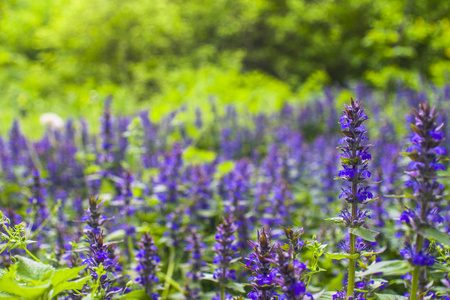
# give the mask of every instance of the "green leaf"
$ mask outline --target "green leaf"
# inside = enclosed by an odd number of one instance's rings
[[[220,178],[229,173],[234,169],[235,165],[234,161],[225,161],[217,165],[215,175],[214,173],[214,177],[219,178]]]
[[[240,293],[245,293],[244,285],[240,284],[241,283],[232,282],[228,282],[225,286],[230,289],[231,289]]]
[[[364,239],[365,240],[372,242],[376,242],[375,238],[379,233],[379,232],[371,230],[364,228],[360,227],[358,228],[351,228],[350,232],[353,234],[358,236]]]
[[[78,278],[79,274],[80,271],[84,270],[86,266],[81,266],[79,267],[62,269],[58,270],[56,270],[53,277],[51,281],[52,286],[56,286],[59,284],[73,279]]]
[[[213,274],[209,273],[205,273],[203,274],[204,276],[200,279],[204,280],[207,280],[217,282],[217,281],[218,280],[214,279]]]
[[[433,267],[436,269],[446,272],[450,273],[450,268],[449,266],[441,265],[440,263],[436,263]]]
[[[98,173],[101,169],[101,167],[97,165],[93,164],[90,165],[85,169],[85,173],[89,175],[89,174],[93,174]]]
[[[333,291],[328,291],[324,293],[317,299],[320,300],[331,300],[333,299],[333,295],[337,292]]]
[[[14,272],[8,272],[0,281],[0,291],[4,293],[22,297],[26,299],[34,299],[32,300],[38,299],[47,292],[50,286],[50,281],[46,284],[35,286],[29,286],[19,285],[14,278],[15,276]]]
[[[327,253],[325,254],[328,258],[337,260],[346,259],[356,259],[360,256],[359,255],[358,253],[354,254],[340,253]]]
[[[331,221],[339,225],[343,225],[344,223],[344,221],[342,217],[336,217],[332,218],[324,219],[327,221]]]
[[[357,163],[358,162],[358,158],[341,158],[341,164],[349,165],[353,165]]]
[[[374,255],[380,254],[386,250],[386,247],[384,247],[379,250],[380,251],[370,252],[363,251],[359,254],[361,254],[361,256],[366,257]]]
[[[7,272],[5,270],[1,269],[0,270],[0,281],[1,279]]]
[[[217,155],[213,152],[200,149],[192,147],[189,147],[183,151],[183,161],[184,161],[188,164],[194,164],[209,163],[215,160],[216,156]]]
[[[107,235],[104,239],[104,241],[112,241],[116,240],[123,239],[125,235],[125,231],[122,229],[121,229],[114,231]]]
[[[0,292],[0,299],[2,298],[6,299],[10,299],[14,300],[16,299],[20,300],[23,298],[13,296],[10,294]]]
[[[378,298],[378,299],[383,300],[406,300],[409,298],[402,296],[398,295],[386,294],[381,294],[375,293]]]
[[[410,266],[407,262],[400,260],[394,260],[390,261],[384,261],[378,262],[369,266],[365,271],[361,272],[357,272],[357,277],[362,277],[377,273],[383,273],[385,276],[402,275],[406,274],[410,270]]]
[[[432,228],[423,228],[425,229],[420,229],[419,232],[420,233],[424,236],[429,239],[433,239],[440,243],[448,246],[449,244],[450,246],[450,235]]]
[[[89,275],[76,280],[70,281],[66,281],[59,284],[54,287],[51,295],[52,295],[53,298],[63,291],[68,290],[78,290],[82,289],[85,284],[91,279],[91,276]]]
[[[288,244],[283,244],[285,245],[281,246],[281,250],[282,249],[286,251],[288,251],[290,247],[290,245]]]
[[[26,258],[27,257],[18,256],[19,260],[16,265],[17,269],[15,274],[23,280],[34,281],[43,281],[48,280],[52,278],[54,274],[54,269],[52,266],[48,265]]]

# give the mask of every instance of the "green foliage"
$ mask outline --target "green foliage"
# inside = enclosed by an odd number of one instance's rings
[[[440,231],[433,228],[423,228],[425,229],[420,229],[419,232],[425,237],[429,239],[434,240],[446,246],[450,245],[450,235],[446,233]]]
[[[365,240],[372,242],[376,242],[375,238],[379,233],[379,232],[371,230],[361,227],[357,228],[351,228],[351,233],[364,239]]]
[[[170,110],[186,103],[204,107],[211,95],[220,103],[239,102],[243,108],[253,111],[278,109],[284,100],[308,98],[325,84],[346,82],[364,79],[372,85],[383,89],[392,87],[399,79],[416,89],[421,81],[420,74],[440,85],[447,83],[450,66],[450,22],[448,18],[450,7],[449,1],[351,0],[344,5],[335,1],[285,0],[281,1],[263,0],[214,1],[204,0],[162,0],[110,1],[16,0],[2,2],[0,8],[0,90],[3,116],[1,124],[3,131],[16,115],[25,119],[25,131],[35,131],[40,112],[52,111],[66,117],[70,115],[83,116],[94,121],[100,113],[102,98],[111,93],[117,98],[115,109],[128,114],[152,101],[152,117],[157,119]]]
[[[408,298],[406,297],[397,295],[385,294],[380,294],[376,293],[376,296],[381,300],[405,300]]]
[[[349,259],[356,259],[360,257],[359,253],[352,254],[344,253],[327,253],[325,254],[328,258],[336,260]]]
[[[410,271],[411,268],[407,262],[398,260],[393,260],[389,261],[383,261],[375,263],[371,265],[364,271],[357,273],[357,277],[362,277],[378,273],[383,273],[384,276],[403,275]]]
[[[8,271],[4,272],[1,277],[0,282],[0,298],[17,299],[52,299],[62,292],[69,290],[77,290],[82,289],[84,285],[90,278],[90,276],[79,278],[79,273],[85,268],[84,266],[68,269],[55,270],[52,266],[31,260],[25,257],[17,256],[18,262],[10,267]]]

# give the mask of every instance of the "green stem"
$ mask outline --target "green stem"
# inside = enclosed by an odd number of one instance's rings
[[[347,297],[353,297],[354,295],[355,276],[356,266],[356,260],[354,259],[349,259],[349,267],[348,280],[347,293]],[[350,254],[352,255],[356,253],[356,249],[355,245],[356,241],[356,236],[350,232],[349,236],[350,250]],[[356,219],[358,210],[358,204],[354,202],[351,207],[352,211],[351,214],[351,218],[352,222]],[[358,188],[357,183],[358,182],[352,182],[352,193],[355,200],[356,198]],[[355,152],[353,156],[357,156]]]
[[[130,262],[134,261],[134,253],[133,249],[134,251],[133,244],[133,237],[130,235],[127,240],[129,256],[129,262],[132,263]]]
[[[0,251],[0,254],[5,250],[7,249],[11,242],[12,241],[8,241],[8,242],[4,248]]]
[[[57,211],[61,205],[61,201],[59,199],[57,203],[55,206],[52,210],[48,217],[43,221],[40,225],[31,235],[30,239],[31,239],[38,235],[43,228],[48,224],[52,217],[53,217],[56,215]]]
[[[418,286],[420,271],[421,267],[417,265],[414,268],[410,295],[410,299],[412,300],[416,300],[417,298],[418,290]],[[417,253],[422,249],[423,245],[423,236],[419,234],[417,234],[416,245],[416,253]]]
[[[315,271],[317,268],[318,261],[319,257],[316,258],[314,254],[313,257],[313,261],[311,271]],[[308,289],[312,276],[311,274],[306,276],[310,277],[308,279],[308,281],[306,287],[306,289]]]
[[[166,276],[170,278],[172,278],[173,272],[174,272],[175,262],[175,250],[173,246],[172,245],[169,249],[169,264]],[[164,289],[162,297],[162,299],[168,299],[169,292],[170,290],[171,284],[170,282],[166,280],[165,282]]]
[[[32,258],[41,263],[41,261],[32,254],[26,247],[22,247],[22,249],[24,249]]]
[[[182,287],[175,281],[170,277],[169,277],[165,274],[161,272],[158,272],[157,275],[160,278],[164,278],[165,281],[168,282],[176,289],[180,292],[183,293],[184,291]]]
[[[354,294],[355,275],[356,265],[356,260],[354,259],[349,259],[349,267],[348,280],[347,295],[348,297],[352,296],[353,298]],[[350,233],[350,254],[355,254],[355,243],[356,237],[354,234]]]
[[[221,300],[225,300],[225,287],[222,283],[221,288]]]

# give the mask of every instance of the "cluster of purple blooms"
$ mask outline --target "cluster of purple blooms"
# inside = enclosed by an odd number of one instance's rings
[[[157,300],[159,295],[155,290],[155,284],[159,283],[159,279],[156,275],[160,261],[160,259],[157,252],[157,248],[154,243],[153,238],[150,234],[144,233],[139,244],[140,249],[137,254],[136,257],[138,261],[138,266],[135,268],[139,275],[136,280],[139,284],[143,286],[147,295],[151,297],[152,300]]]
[[[428,252],[429,244],[425,239],[423,234],[424,230],[435,230],[440,224],[444,222],[444,218],[440,215],[443,198],[442,191],[444,187],[438,180],[437,172],[441,170],[445,170],[445,165],[441,162],[442,156],[446,154],[446,150],[443,146],[444,134],[442,130],[445,124],[437,122],[438,116],[435,112],[435,108],[430,106],[428,102],[420,103],[418,110],[414,110],[414,123],[410,125],[412,130],[411,141],[412,145],[407,149],[406,154],[411,160],[408,171],[405,172],[410,178],[406,183],[406,187],[411,187],[413,191],[412,203],[413,209],[406,207],[400,218],[400,220],[409,226],[416,235],[413,243],[409,237],[405,242],[405,248],[401,249],[400,253],[403,258],[412,264],[414,268],[411,280],[411,291],[409,295],[412,299],[422,299],[422,295],[427,294],[427,285],[429,280],[426,274],[426,267],[432,267],[436,262],[436,258]]]
[[[83,262],[91,272],[91,276],[95,281],[99,280],[102,291],[103,299],[110,300],[114,294],[119,292],[120,288],[113,287],[114,280],[112,280],[109,274],[113,274],[116,270],[118,263],[114,252],[117,245],[113,243],[104,243],[101,227],[107,219],[102,215],[99,209],[100,205],[97,198],[93,197],[89,199],[89,207],[86,211],[86,216],[82,221],[86,223],[85,231],[87,238],[87,246],[89,250],[86,258]],[[101,265],[105,273],[103,275],[99,275],[97,270]]]
[[[233,219],[231,214],[228,214],[223,220],[221,224],[217,229],[218,232],[215,237],[216,241],[214,245],[213,250],[217,253],[212,262],[217,266],[213,274],[214,279],[216,279],[222,287],[231,280],[236,280],[236,270],[230,268],[233,260],[236,260],[236,254],[237,248],[235,244],[236,238],[235,234],[236,230],[236,226]]]
[[[363,143],[369,138],[365,135],[367,131],[364,126],[364,122],[369,119],[365,114],[364,110],[360,101],[351,99],[351,106],[345,106],[344,114],[340,117],[341,130],[345,137],[338,142],[345,145],[337,147],[342,151],[340,156],[342,168],[337,175],[347,182],[346,187],[342,188],[342,192],[339,198],[343,198],[351,207],[350,211],[346,208],[341,212],[340,217],[345,226],[349,228],[349,238],[341,241],[338,245],[344,252],[352,255],[359,254],[368,248],[368,245],[361,239],[354,234],[351,229],[363,227],[366,223],[366,219],[369,218],[368,212],[358,208],[358,205],[368,203],[374,196],[367,185],[368,181],[371,176],[368,163],[372,158],[371,154],[368,151],[372,145]],[[356,259],[350,257],[349,262],[348,285],[346,292],[349,298],[355,296],[355,282]]]
[[[256,300],[289,299],[317,299],[331,277],[343,272],[347,264],[333,261],[332,269],[325,271],[312,263],[315,251],[308,242],[299,240],[304,230],[292,231],[290,227],[301,225],[328,242],[328,249],[338,246],[349,257],[357,257],[376,247],[353,233],[374,228],[379,229],[378,244],[387,246],[389,254],[348,259],[361,273],[379,260],[397,256],[419,268],[418,295],[444,295],[433,286],[446,287],[442,280],[435,280],[442,274],[427,271],[439,262],[434,246],[424,234],[430,230],[450,232],[448,207],[439,176],[446,166],[444,132],[448,131],[432,108],[424,103],[416,113],[411,146],[406,153],[413,160],[408,169],[410,198],[382,197],[387,194],[399,195],[402,164],[399,154],[402,146],[393,123],[385,118],[382,112],[373,110],[374,118],[381,129],[373,143],[373,161],[364,124],[368,119],[358,99],[347,106],[340,120],[342,137],[339,143],[340,167],[334,140],[338,140],[333,93],[329,88],[325,98],[298,109],[287,104],[277,113],[242,116],[233,107],[227,108],[224,117],[214,110],[214,123],[209,125],[201,110],[195,110],[195,128],[212,134],[192,137],[193,128],[176,118],[181,109],[170,114],[157,123],[152,121],[147,111],[134,118],[113,115],[111,98],[106,101],[98,136],[90,133],[87,122],[68,120],[64,127],[48,129],[42,139],[34,142],[25,138],[16,120],[7,138],[0,137],[1,176],[0,199],[8,215],[23,214],[28,207],[31,217],[23,217],[33,230],[40,230],[35,248],[40,258],[53,240],[57,247],[55,265],[59,267],[85,265],[93,280],[99,280],[106,300],[118,293],[142,290],[153,300],[172,296],[187,299],[206,297],[223,300],[245,292],[248,298]],[[354,278],[354,292],[345,287],[333,295],[333,299],[372,299],[378,273],[362,278]],[[406,237],[404,247],[389,238],[395,223],[394,216],[398,216]],[[341,242],[336,241],[343,232],[336,226],[329,226],[322,220],[334,214],[350,232]],[[335,174],[346,183],[339,194],[345,205],[337,202],[338,190]],[[133,153],[129,136],[139,136],[139,150]],[[199,152],[200,162],[193,160],[185,153],[192,149]],[[409,270],[408,285],[414,285],[414,270]],[[201,153],[216,153],[212,158],[203,160]],[[320,259],[318,266],[326,268],[331,262]],[[405,288],[391,286],[398,294],[405,294]],[[393,108],[399,113],[404,109],[403,101]],[[87,251],[83,251],[74,244],[83,244],[84,239]],[[20,189],[28,176],[29,189]],[[409,91],[404,97],[422,98]],[[349,272],[343,284],[353,282]],[[103,205],[89,195],[99,195]],[[107,273],[98,277],[97,272],[102,268]],[[225,214],[224,219],[217,230],[218,220]],[[84,234],[79,222],[73,220],[85,222]],[[80,293],[87,294],[90,288],[86,287]],[[4,266],[9,258],[1,256]],[[13,202],[3,201],[9,198],[19,199]],[[144,232],[150,228],[154,237]],[[239,268],[238,260],[246,266]],[[395,214],[405,206],[402,214]]]
[[[249,298],[255,300],[259,299],[262,300],[271,300],[276,295],[275,290],[276,285],[275,280],[278,273],[276,268],[272,266],[272,262],[275,256],[274,250],[274,245],[271,245],[270,236],[270,230],[266,231],[264,226],[261,231],[257,231],[257,242],[248,241],[250,245],[253,249],[253,253],[250,254],[246,265],[246,269],[252,272],[254,276],[247,279],[251,282],[252,290],[248,295]]]

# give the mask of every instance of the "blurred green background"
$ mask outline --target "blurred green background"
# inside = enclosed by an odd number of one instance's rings
[[[321,93],[325,85],[339,85],[344,87],[345,97],[349,96],[353,83],[361,81],[372,87],[383,91],[392,89],[398,81],[419,90],[424,81],[440,86],[449,82],[450,58],[450,1],[434,0],[347,0],[127,0],[8,0],[0,2],[0,96],[2,115],[0,122],[1,130],[6,130],[13,118],[21,118],[27,132],[39,132],[36,126],[41,113],[51,111],[64,116],[84,116],[93,123],[100,117],[104,97],[111,93],[114,97],[114,109],[123,113],[131,113],[142,108],[151,108],[154,120],[182,104],[205,107],[212,96],[218,104],[236,103],[239,108],[255,111],[276,109],[285,101],[305,101]]]

